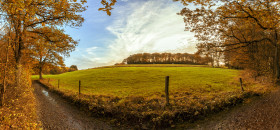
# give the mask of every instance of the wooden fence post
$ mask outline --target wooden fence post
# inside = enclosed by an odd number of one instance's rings
[[[169,104],[169,76],[166,76],[165,81],[165,88],[166,102],[166,106],[170,105]]]
[[[81,80],[79,80],[79,96],[81,93]]]
[[[240,78],[240,84],[242,92],[244,92],[244,90],[242,84],[242,78]]]
[[[58,89],[59,87],[60,79],[58,79]]]

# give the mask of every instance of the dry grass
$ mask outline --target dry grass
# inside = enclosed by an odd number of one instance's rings
[[[36,105],[35,98],[33,94],[33,89],[31,86],[31,82],[30,78],[26,78],[25,76],[29,77],[28,74],[24,74],[22,80],[22,84],[20,88],[17,88],[11,85],[8,86],[6,95],[5,96],[6,101],[4,106],[0,108],[0,129],[39,129],[40,127],[37,117],[36,110]]]

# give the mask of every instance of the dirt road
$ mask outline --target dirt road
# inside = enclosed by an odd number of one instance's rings
[[[241,105],[232,109],[208,117],[204,120],[198,121],[194,124],[180,125],[177,129],[206,129],[204,130],[213,129],[270,129],[280,129],[280,91],[278,91],[256,100],[248,104]],[[44,129],[95,129],[113,129],[108,124],[98,120],[79,110],[77,107],[70,104],[56,94],[51,93],[46,89],[39,84],[35,82],[32,84],[35,88],[35,95],[37,99],[39,117],[42,123]]]
[[[188,129],[206,129],[204,130],[213,129],[217,130],[220,129],[224,130],[227,129],[245,129],[262,130],[266,129],[267,130],[279,130],[280,128],[280,91],[279,91],[271,93],[271,94],[256,100],[248,104],[244,104],[240,106],[234,108],[220,113],[216,115],[210,117],[205,120],[195,124],[196,126]]]
[[[42,123],[44,129],[74,129],[83,130],[90,129],[88,130],[99,129],[113,129],[108,124],[98,120],[90,116],[84,112],[78,109],[77,107],[70,104],[56,94],[49,92],[46,88],[42,87],[39,83],[33,81],[33,85],[35,89],[34,93],[36,97],[38,106],[36,107],[38,108],[37,112]]]

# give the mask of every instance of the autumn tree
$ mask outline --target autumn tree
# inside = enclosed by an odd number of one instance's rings
[[[45,27],[35,30],[39,33],[33,34],[33,35],[29,48],[31,50],[32,56],[38,63],[36,65],[39,71],[39,75],[41,80],[43,78],[42,75],[43,70],[46,65],[57,66],[57,65],[64,66],[63,56],[69,56],[69,53],[74,50],[77,44],[77,41],[73,40],[69,35],[65,34],[63,30],[56,29],[54,28]],[[46,33],[43,37],[39,35],[42,33],[40,32],[44,32]]]
[[[77,65],[71,65],[70,67],[70,71],[77,71],[78,69]]]
[[[9,66],[11,65],[11,62],[9,62],[10,52],[11,51],[10,44],[10,34],[11,36],[10,28],[7,28],[7,26],[3,26],[2,29],[2,31],[6,32],[6,35],[1,36],[0,43],[0,54],[2,57],[0,59],[0,78],[2,81],[0,83],[0,101],[0,106],[3,106],[4,102],[5,94],[8,82],[9,82],[8,79],[12,80],[12,78],[9,78],[9,73],[11,70]]]
[[[280,79],[279,58],[279,37],[278,39],[279,31],[279,22],[280,11],[279,13],[280,2],[273,0],[256,0],[252,1],[238,0],[221,0],[219,3],[215,0],[200,1],[188,0],[180,0],[185,6],[192,2],[199,4],[196,9],[184,8],[180,13],[184,18],[186,25],[186,30],[194,32],[201,44],[207,44],[209,43],[216,44],[210,48],[215,49],[219,48],[223,52],[227,52],[225,57],[230,57],[231,60],[239,60],[243,67],[257,71],[258,71],[256,66],[260,65],[262,61],[270,62],[269,66],[272,66],[273,74],[276,79]],[[266,47],[266,51],[273,51],[274,55],[265,56],[259,55],[261,50],[260,46]],[[268,67],[268,64],[262,64],[262,65]]]
[[[209,43],[206,42],[202,43],[198,43],[197,46],[198,52],[196,53],[198,53],[205,56],[209,61],[210,62],[212,67],[218,67],[220,66],[220,62],[222,55],[223,57],[223,52],[222,52],[220,47],[216,47],[216,45],[212,43]]]
[[[73,0],[15,0],[2,0],[0,3],[1,12],[1,16],[4,22],[8,22],[12,32],[15,34],[12,38],[11,46],[13,47],[14,58],[16,62],[15,67],[16,84],[19,85],[20,79],[19,79],[21,72],[21,64],[24,51],[28,49],[27,45],[27,41],[33,34],[37,34],[43,37],[47,38],[49,32],[39,31],[37,30],[46,26],[54,28],[65,25],[74,26],[80,26],[84,20],[80,13],[86,10],[85,4],[87,0],[79,0],[81,1]]]
[[[109,1],[105,0],[101,0],[101,3],[104,7],[97,9],[100,11],[105,11],[107,14],[108,15],[110,16],[111,14],[111,10],[112,10],[114,5],[116,4],[117,0],[111,0]]]

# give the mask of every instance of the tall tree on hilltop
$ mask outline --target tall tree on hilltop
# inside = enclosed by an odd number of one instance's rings
[[[71,65],[69,69],[71,69],[68,71],[77,71],[78,69],[77,65]]]

